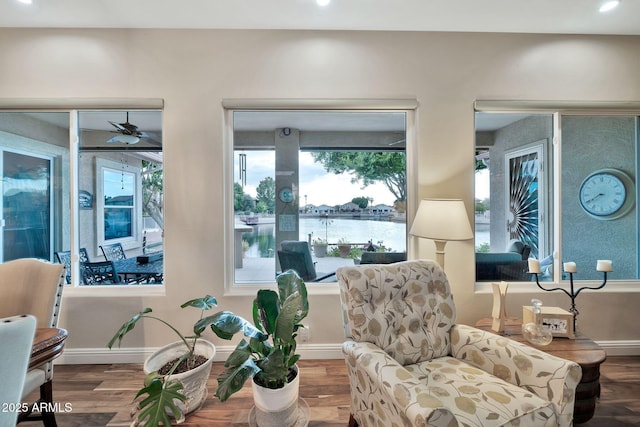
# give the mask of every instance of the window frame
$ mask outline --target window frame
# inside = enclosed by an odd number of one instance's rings
[[[257,290],[269,286],[275,286],[275,276],[273,282],[253,283],[236,283],[234,271],[234,216],[233,207],[234,135],[233,114],[237,111],[266,111],[281,110],[294,111],[298,110],[311,111],[356,112],[404,112],[406,116],[406,148],[407,202],[407,224],[411,224],[417,208],[417,183],[415,178],[417,169],[416,125],[415,120],[418,104],[416,99],[308,99],[304,100],[284,99],[226,99],[222,101],[224,125],[223,146],[223,180],[225,241],[224,262],[224,295],[235,295],[239,296],[254,295]],[[316,295],[336,295],[340,292],[336,282],[320,284],[312,283],[307,284],[309,292]],[[416,250],[414,239],[407,238],[407,253],[410,258]]]
[[[123,238],[111,239],[105,239],[105,210],[112,206],[105,203],[104,184],[104,172],[108,170],[119,173],[118,169],[123,166],[111,160],[100,158],[96,158],[96,237],[96,253],[100,252],[99,246],[117,241],[120,242],[125,250],[142,247],[142,206],[141,169],[137,167],[127,166],[127,170],[122,172],[133,175],[134,197],[132,206],[123,206],[132,210],[132,222],[131,220],[132,235]]]
[[[562,116],[640,116],[640,102],[586,102],[525,101],[483,100],[475,100],[473,114],[478,113],[523,113],[540,114],[547,113],[552,115],[553,125],[553,138],[549,151],[553,153],[546,168],[547,172],[550,176],[543,174],[547,180],[547,188],[550,184],[553,195],[545,194],[545,200],[552,200],[552,208],[548,211],[554,216],[550,224],[547,220],[547,226],[552,228],[551,234],[547,236],[553,243],[554,250],[553,254],[556,264],[562,257]],[[603,292],[614,293],[640,292],[640,279],[629,279],[613,280],[609,279]],[[534,283],[524,282],[510,283],[510,289],[517,293],[536,293],[540,290]],[[552,282],[544,282],[545,286],[554,285],[568,289],[570,282],[566,279],[562,280],[562,269],[555,268],[553,274]],[[492,293],[491,282],[477,282],[474,275],[475,293]],[[576,278],[574,281],[586,286],[599,285],[602,281],[596,280],[580,280]],[[640,177],[636,175],[636,183],[640,182]],[[637,184],[635,192],[640,192]],[[473,146],[475,151],[475,136]],[[640,168],[638,161],[636,166]]]

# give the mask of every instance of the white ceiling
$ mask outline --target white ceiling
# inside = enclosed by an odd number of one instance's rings
[[[319,7],[314,0],[44,0],[33,0],[33,5],[26,5],[14,0],[1,0],[0,5],[0,27],[62,27],[85,28],[208,28],[241,29],[311,29],[429,31],[494,32],[640,35],[640,0],[624,0],[616,10],[604,14],[597,11],[604,0],[334,0],[326,7]]]

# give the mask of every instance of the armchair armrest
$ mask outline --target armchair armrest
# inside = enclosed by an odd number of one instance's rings
[[[362,418],[376,416],[383,425],[439,426],[447,427],[456,426],[457,422],[450,411],[445,407],[439,399],[428,393],[427,388],[406,369],[381,349],[372,343],[347,341],[341,346],[345,355],[351,384],[352,404],[352,414],[363,424]]]
[[[568,426],[572,424],[576,388],[581,378],[582,373],[580,367],[577,363],[560,358],[502,336],[465,325],[455,325],[451,331],[451,355],[508,382],[528,390],[553,404],[561,426]]]

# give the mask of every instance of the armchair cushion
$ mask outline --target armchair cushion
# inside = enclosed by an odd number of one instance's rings
[[[575,390],[581,378],[581,369],[578,364],[543,352],[539,350],[495,334],[465,325],[456,325],[452,331],[452,356],[464,361],[475,367],[479,368],[551,402],[558,417],[559,425],[571,425],[575,401]]]
[[[442,426],[512,426],[531,425],[556,426],[556,417],[552,403],[523,388],[514,385],[458,359],[451,357],[444,357],[403,367],[379,348],[369,343],[346,342],[343,346],[348,368],[358,374],[349,376],[357,380],[351,385],[368,398],[366,403],[354,398],[356,407],[356,418],[365,419],[363,425],[378,425],[373,422],[376,417],[383,425]],[[387,403],[383,410],[381,401]]]

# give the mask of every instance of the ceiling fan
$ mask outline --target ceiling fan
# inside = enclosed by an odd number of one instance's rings
[[[118,134],[106,141],[109,143],[119,142],[127,144],[134,144],[138,143],[143,135],[143,133],[139,131],[137,126],[129,122],[129,111],[126,114],[126,121],[123,123],[117,123],[112,121],[108,121],[111,125],[115,127]]]

